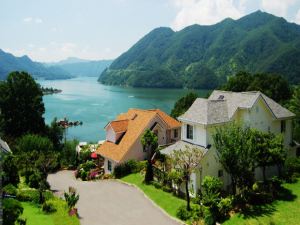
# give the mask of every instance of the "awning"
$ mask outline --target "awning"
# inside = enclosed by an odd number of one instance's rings
[[[91,152],[91,158],[95,159],[99,158],[98,157],[97,153],[93,152],[92,154]]]

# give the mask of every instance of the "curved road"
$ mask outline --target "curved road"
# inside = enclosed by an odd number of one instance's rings
[[[67,191],[69,186],[74,186],[80,195],[79,201],[77,205],[78,211],[80,218],[81,225],[151,225],[176,225],[181,224],[170,218],[145,197],[142,192],[133,187],[114,180],[86,181],[77,180],[75,179],[72,171],[61,171],[55,174],[51,174],[47,177],[53,191],[57,191],[58,195],[62,196],[64,191]]]

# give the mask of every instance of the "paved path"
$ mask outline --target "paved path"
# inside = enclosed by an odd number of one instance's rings
[[[77,180],[75,179],[72,171],[61,171],[55,174],[49,174],[48,179],[52,190],[56,190],[59,195],[62,195],[63,191],[67,191],[69,186],[75,187],[80,194],[80,198],[77,206],[80,218],[81,225],[178,225],[179,223],[171,219],[166,215],[143,195],[144,194],[134,187],[112,180],[104,180],[92,182]]]

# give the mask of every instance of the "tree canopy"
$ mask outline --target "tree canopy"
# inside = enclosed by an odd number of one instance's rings
[[[42,98],[43,95],[40,87],[28,73],[24,72],[11,72],[8,76],[6,81],[0,83],[0,108],[1,112],[0,116],[1,126],[3,132],[5,136],[14,138],[19,137],[27,133],[39,133],[44,132],[45,128],[45,124],[43,116],[45,110]]]
[[[191,210],[190,205],[190,200],[189,189],[188,185],[190,181],[190,177],[191,175],[196,169],[200,164],[200,162],[203,156],[203,152],[200,149],[196,148],[190,148],[189,146],[185,146],[184,149],[182,149],[174,150],[170,156],[174,169],[178,171],[183,176],[182,179],[185,183],[185,187],[187,202],[187,210]]]
[[[300,142],[300,86],[298,86],[294,89],[292,97],[288,104],[288,108],[294,113],[297,115],[293,121],[293,137],[296,141]]]
[[[178,100],[176,102],[171,112],[171,116],[174,118],[176,118],[185,113],[190,107],[197,98],[199,96],[196,93],[192,92],[189,93]]]
[[[292,92],[289,84],[286,79],[279,75],[267,73],[252,74],[245,72],[238,72],[235,76],[231,76],[227,82],[222,88],[223,90],[230,91],[238,92],[247,91],[260,91],[277,102],[283,102],[288,100],[291,98]]]

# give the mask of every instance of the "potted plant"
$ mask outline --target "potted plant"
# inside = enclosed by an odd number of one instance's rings
[[[77,215],[77,208],[75,208],[75,206],[77,203],[79,199],[79,194],[76,193],[76,189],[73,187],[69,187],[69,191],[68,193],[64,192],[64,196],[69,209],[69,214],[70,216],[75,215]]]

